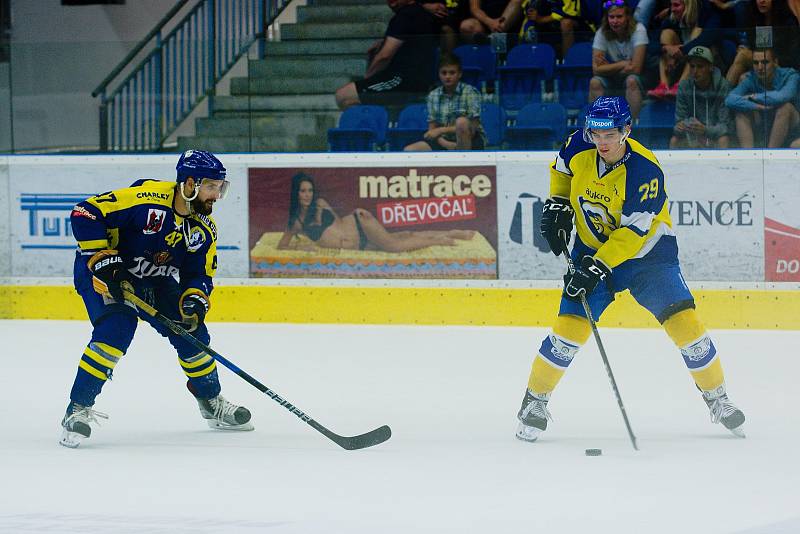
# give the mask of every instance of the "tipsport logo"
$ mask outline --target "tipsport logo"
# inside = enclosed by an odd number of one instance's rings
[[[511,241],[521,245],[532,245],[541,252],[549,253],[551,250],[547,242],[541,234],[539,230],[541,222],[544,201],[538,196],[526,193],[522,193],[518,197],[512,218],[509,230],[509,237]]]
[[[20,248],[25,249],[73,249],[77,246],[72,238],[72,231],[70,217],[74,205],[93,195],[89,193],[68,194],[64,193],[49,194],[32,193],[20,193],[20,210],[24,219],[20,233]]]

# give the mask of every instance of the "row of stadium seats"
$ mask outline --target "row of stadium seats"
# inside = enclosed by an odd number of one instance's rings
[[[578,109],[584,106],[587,101],[589,82],[592,76],[592,44],[588,42],[580,42],[572,45],[565,56],[563,62],[557,64],[555,50],[549,44],[519,44],[509,51],[504,65],[498,66],[498,58],[490,45],[463,45],[454,49],[454,53],[461,59],[463,73],[462,80],[485,93],[489,87],[497,91],[499,105],[508,111],[517,111],[529,102],[541,102],[547,83],[552,80],[557,101],[568,109]]]
[[[504,109],[494,103],[483,103],[481,109],[481,123],[487,136],[487,148],[518,150],[551,150],[563,141],[570,128],[582,128],[587,107],[585,104],[574,121],[569,119],[566,108],[562,104],[533,102],[523,106],[514,118],[509,118]],[[350,107],[341,115],[338,127],[328,130],[328,141],[331,152],[356,152],[381,150],[402,151],[405,146],[422,139],[428,128],[426,104],[410,104],[401,111],[395,124],[390,124],[388,112],[383,106],[361,105]],[[635,127],[633,137],[656,149],[668,147],[674,124],[674,102],[655,102],[644,106]]]

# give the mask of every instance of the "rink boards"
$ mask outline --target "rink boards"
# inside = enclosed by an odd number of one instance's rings
[[[233,187],[228,197],[214,208],[219,237],[219,269],[210,320],[223,321],[376,324],[548,325],[557,309],[563,262],[551,254],[536,230],[543,200],[548,196],[550,152],[430,154],[220,154]],[[800,190],[799,151],[689,151],[656,153],[665,171],[673,226],[679,238],[681,266],[704,318],[711,327],[800,329]],[[84,319],[83,307],[69,282],[75,245],[68,223],[72,205],[92,194],[126,186],[138,178],[174,179],[175,155],[142,155],[134,156],[0,156],[0,202],[7,214],[0,223],[0,318]],[[466,247],[463,256],[448,258],[448,249],[431,258],[364,259],[342,251],[285,258],[255,245],[259,237],[285,228],[290,177],[299,171],[314,175],[320,192],[342,216],[357,208],[369,209],[389,231],[475,229],[484,245],[477,253]],[[625,294],[609,309],[600,324],[639,327],[656,326],[655,321]],[[462,280],[438,280],[436,272]],[[284,278],[264,278],[274,271]]]

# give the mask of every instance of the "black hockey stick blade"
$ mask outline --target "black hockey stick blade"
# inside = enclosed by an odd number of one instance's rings
[[[392,435],[391,429],[388,425],[384,425],[369,432],[355,436],[342,436],[334,433],[323,427],[317,429],[327,437],[336,443],[341,447],[347,450],[356,450],[371,447],[387,441]]]

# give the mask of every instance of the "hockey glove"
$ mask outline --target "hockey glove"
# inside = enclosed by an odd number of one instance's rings
[[[209,309],[209,300],[207,296],[198,290],[189,290],[192,292],[186,292],[182,297],[179,307],[182,321],[186,326],[187,331],[192,332],[196,330],[200,324],[202,324]]]
[[[123,302],[123,293],[121,287],[122,282],[128,280],[128,272],[125,268],[123,259],[118,254],[116,250],[109,249],[97,252],[87,261],[87,266],[93,275],[92,281],[94,290],[98,293],[104,296],[113,298],[119,302]]]
[[[558,256],[562,253],[568,253],[567,247],[573,227],[573,223],[574,211],[570,204],[568,199],[561,197],[554,197],[546,200],[543,210],[540,228],[541,235],[545,238],[554,254]]]
[[[599,281],[604,280],[607,276],[611,274],[611,269],[599,260],[587,255],[582,259],[580,267],[576,269],[574,273],[569,273],[564,277],[565,287],[564,291],[567,298],[578,301],[580,300],[580,295],[588,296],[592,293]]]

